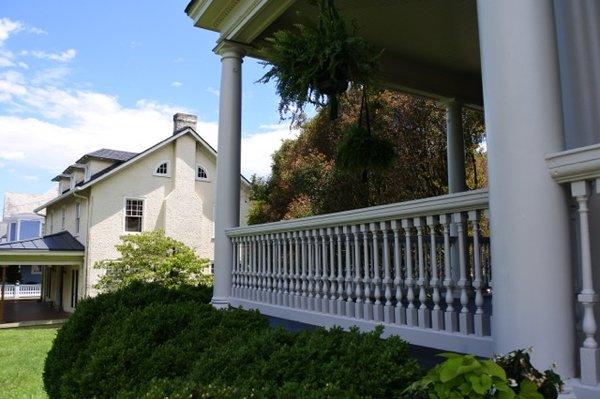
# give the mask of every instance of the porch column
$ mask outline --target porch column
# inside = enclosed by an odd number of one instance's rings
[[[221,56],[222,67],[221,74],[218,143],[215,220],[215,240],[214,259],[215,265],[214,288],[212,303],[215,308],[228,308],[231,284],[231,267],[233,259],[233,252],[231,243],[225,235],[225,229],[239,226],[240,208],[241,136],[241,71],[244,53],[243,49],[226,43],[218,47],[217,53]]]
[[[492,257],[494,264],[493,333],[496,352],[501,354],[519,348],[533,347],[532,360],[537,367],[546,368],[556,362],[560,375],[567,378],[575,374],[575,354],[573,292],[569,251],[569,225],[567,200],[562,188],[551,179],[545,163],[545,154],[564,149],[563,125],[555,27],[552,0],[511,0],[497,1],[477,0],[488,150]]]
[[[447,168],[449,193],[461,192],[467,190],[465,167],[465,150],[462,119],[462,104],[455,99],[449,99],[442,102],[446,109],[447,141]]]

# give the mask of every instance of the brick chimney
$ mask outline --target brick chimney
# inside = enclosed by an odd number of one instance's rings
[[[189,114],[181,113],[177,113],[173,115],[173,134],[176,134],[184,128],[189,127],[196,130],[197,124],[197,116]]]

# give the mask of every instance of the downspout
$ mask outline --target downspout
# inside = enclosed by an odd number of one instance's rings
[[[89,246],[90,226],[90,202],[88,198],[77,193],[81,191],[81,187],[76,187],[73,192],[73,196],[80,199],[85,200],[87,205],[86,216],[86,235],[84,263],[83,267],[84,279],[84,289],[83,296],[84,298],[88,296],[88,284],[89,280],[88,273],[88,257],[87,255]]]

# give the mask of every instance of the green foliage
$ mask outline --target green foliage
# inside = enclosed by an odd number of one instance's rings
[[[168,289],[157,284],[132,283],[127,288],[82,301],[70,319],[60,331],[46,361],[44,380],[50,398],[164,398],[210,397],[215,398],[261,397],[302,398],[320,398],[397,397],[407,386],[420,377],[419,365],[409,356],[407,344],[398,338],[380,339],[381,329],[370,333],[344,332],[340,329],[307,331],[296,333],[270,328],[265,318],[256,312],[237,310],[220,311],[207,304],[209,295],[204,288],[185,287]]]
[[[542,374],[531,365],[528,354],[521,350],[517,350],[494,360],[489,359],[479,360],[470,355],[461,355],[450,353],[440,354],[447,360],[430,370],[425,377],[411,385],[404,393],[406,398],[425,399],[497,398],[502,399],[544,399],[557,398],[562,382],[557,374],[549,370]]]
[[[95,287],[101,290],[110,291],[125,287],[135,281],[156,282],[169,287],[176,287],[186,284],[196,285],[201,284],[208,285],[211,281],[211,276],[205,272],[210,260],[198,258],[194,251],[184,244],[165,235],[164,231],[159,230],[121,236],[121,244],[115,246],[122,256],[116,259],[98,261],[94,266],[97,269],[102,269],[106,271]]]
[[[264,64],[271,67],[259,81],[265,83],[275,78],[277,93],[280,97],[279,111],[282,116],[291,113],[294,121],[301,115],[306,104],[325,105],[327,100],[330,106],[331,116],[337,118],[338,96],[346,91],[350,83],[357,85],[364,85],[370,83],[377,70],[379,54],[361,37],[357,35],[356,26],[350,32],[335,6],[333,0],[322,0],[318,25],[295,25],[296,31],[283,30],[275,32],[267,41],[267,47],[261,51],[268,61]]]
[[[337,165],[344,170],[351,172],[359,172],[368,171],[374,169],[379,169],[383,170],[390,166],[395,154],[393,144],[387,140],[371,135],[364,127],[360,126],[354,126],[344,132],[342,141],[339,148],[337,161]]]
[[[538,392],[545,398],[550,399],[557,399],[562,388],[563,382],[559,375],[550,369],[540,372],[531,364],[529,353],[524,350],[517,350],[495,359],[495,362],[499,365],[506,371],[508,379],[514,382],[515,386],[520,386],[525,381],[530,381],[534,383]]]

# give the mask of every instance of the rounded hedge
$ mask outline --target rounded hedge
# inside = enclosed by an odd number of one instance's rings
[[[135,284],[123,290],[82,301],[73,315],[60,331],[46,360],[44,383],[50,398],[122,398],[182,398],[197,397],[226,398],[249,397],[395,397],[421,375],[419,366],[408,354],[408,345],[398,338],[380,339],[381,330],[363,334],[355,330],[346,333],[340,329],[306,331],[295,333],[269,327],[267,320],[258,313],[239,310],[217,310],[208,304],[210,294],[207,290],[189,287],[171,290],[152,284]]]

